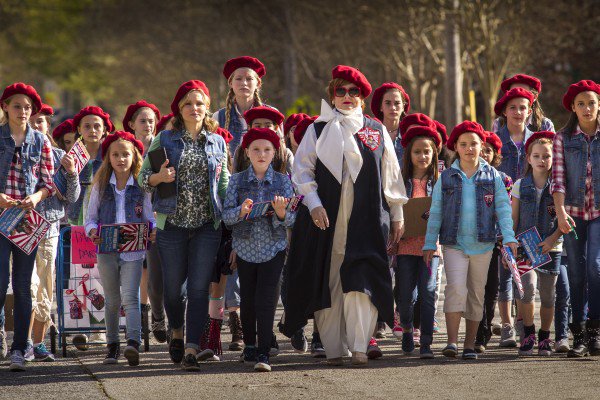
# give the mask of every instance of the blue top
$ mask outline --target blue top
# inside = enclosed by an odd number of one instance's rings
[[[473,212],[476,208],[476,188],[474,182],[475,174],[469,179],[460,168],[459,160],[455,160],[451,167],[458,170],[462,179],[462,187],[460,219],[457,237],[457,245],[451,247],[462,251],[468,255],[482,254],[492,250],[495,244],[487,242],[481,242],[477,240],[477,213]],[[439,179],[434,186],[427,233],[423,250],[436,250],[436,245],[442,221],[442,202],[441,179]],[[509,196],[494,196],[494,202],[497,218],[505,243],[516,242],[512,226],[512,212]],[[499,174],[494,181],[495,193],[506,193],[506,188]],[[480,159],[478,170],[482,169],[487,164],[484,160]]]

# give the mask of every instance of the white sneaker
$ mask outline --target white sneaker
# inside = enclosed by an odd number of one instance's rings
[[[509,324],[507,323],[503,325],[501,332],[501,338],[499,344],[500,347],[516,347],[517,345],[516,336],[514,328]]]
[[[25,371],[25,359],[22,352],[19,350],[15,350],[11,352],[10,359],[11,363],[9,367],[9,370],[14,372],[21,371]]]
[[[570,349],[568,338],[563,338],[556,342],[555,343],[555,352],[558,353],[567,353]]]

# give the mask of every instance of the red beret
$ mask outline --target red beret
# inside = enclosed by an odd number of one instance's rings
[[[134,133],[134,129],[130,128],[129,123],[132,119],[135,112],[141,108],[146,107],[150,108],[155,114],[158,121],[161,117],[160,112],[157,107],[153,104],[149,103],[144,100],[141,100],[137,102],[128,106],[126,113],[123,119],[123,129],[131,133]]]
[[[39,109],[39,113],[43,114],[47,116],[52,116],[54,115],[54,111],[52,107],[46,104],[42,103],[42,106],[40,110]]]
[[[114,132],[114,125],[110,119],[110,115],[101,108],[97,106],[89,106],[81,109],[78,114],[77,113],[73,119],[73,124],[76,129],[80,124],[82,119],[86,116],[91,115],[95,115],[99,117],[103,120],[108,132]]]
[[[413,125],[432,127],[435,131],[436,126],[433,120],[426,115],[421,113],[415,113],[407,115],[400,121],[399,128],[402,137],[406,133],[409,127]]]
[[[73,133],[77,130],[76,129],[73,125],[73,119],[67,119],[61,123],[53,130],[52,135],[53,139],[58,139],[64,135],[68,133]]]
[[[439,133],[443,144],[446,144],[448,140],[448,137],[446,127],[445,125],[436,120],[434,120],[434,123],[436,127],[437,132]]]
[[[171,110],[174,116],[178,116],[180,113],[179,107],[179,103],[187,94],[189,92],[193,90],[201,90],[210,100],[210,94],[208,89],[204,82],[197,80],[192,80],[185,82],[179,87],[175,96],[171,104]]]
[[[524,98],[528,100],[531,106],[535,99],[534,95],[529,91],[525,89],[521,88],[513,88],[506,92],[496,103],[494,107],[494,112],[495,110],[496,115],[501,116],[508,101],[509,101],[515,98]]]
[[[266,69],[263,63],[256,58],[248,56],[243,56],[231,59],[226,62],[223,69],[223,74],[228,81],[230,77],[238,68],[249,68],[255,71],[261,79],[266,73]]]
[[[504,80],[501,84],[501,89],[505,92],[509,91],[513,84],[524,84],[528,86],[537,91],[538,94],[541,93],[542,88],[541,81],[537,78],[528,75],[522,74],[517,74],[510,78]]]
[[[287,135],[292,127],[297,125],[302,119],[309,117],[307,114],[301,113],[294,113],[296,114],[291,114],[286,120],[284,124],[284,134],[286,134]]]
[[[8,86],[4,90],[2,95],[0,98],[0,103],[17,94],[21,94],[25,95],[29,97],[32,103],[33,109],[32,114],[37,114],[42,107],[42,102],[40,97],[34,87],[21,82],[18,82]]]
[[[228,130],[224,129],[225,128],[218,127],[216,131],[214,133],[221,136],[225,141],[226,145],[227,144],[232,141],[234,137],[233,136]]]
[[[436,147],[440,146],[442,142],[441,138],[438,132],[434,128],[427,126],[418,126],[410,129],[406,134],[402,136],[401,141],[402,148],[406,148],[413,139],[417,137],[425,137],[433,139]]]
[[[372,88],[370,84],[364,75],[357,69],[352,67],[342,65],[338,65],[332,69],[332,79],[342,79],[354,84],[360,89],[363,98],[367,98],[371,92]]]
[[[276,125],[280,125],[283,121],[285,117],[281,112],[272,107],[264,106],[257,106],[259,107],[254,107],[246,111],[243,116],[247,124],[250,126],[253,120],[260,118],[264,118],[273,121]]]
[[[374,91],[370,106],[372,112],[375,117],[379,120],[383,120],[383,114],[381,110],[381,106],[384,94],[389,90],[394,89],[399,90],[403,99],[404,107],[404,112],[407,113],[410,109],[410,99],[403,87],[394,82],[388,82],[383,84]]]
[[[486,140],[486,136],[485,132],[483,128],[479,123],[472,121],[464,121],[456,126],[452,131],[447,143],[447,148],[453,151],[455,150],[455,143],[461,135],[465,133],[470,132],[477,134],[484,143]]]
[[[117,140],[122,139],[131,142],[141,155],[144,153],[144,149],[143,144],[140,140],[136,139],[134,134],[124,131],[116,131],[106,137],[101,146],[102,152],[102,158],[104,159],[108,151],[110,145]]]
[[[568,111],[573,112],[572,105],[576,96],[582,92],[588,91],[592,91],[600,95],[600,85],[591,80],[582,80],[574,84],[570,85],[567,91],[563,97],[563,105]]]
[[[156,131],[157,133],[161,132],[165,128],[167,124],[173,117],[173,113],[168,113],[170,114],[165,115],[161,118],[157,124]]]
[[[315,116],[313,117],[307,117],[303,119],[296,125],[296,129],[294,131],[294,139],[298,145],[300,144],[305,133],[307,129],[318,117],[319,116]]]
[[[277,151],[280,147],[280,142],[281,140],[279,136],[275,131],[268,128],[251,128],[244,134],[242,142],[242,148],[247,149],[254,140],[264,139],[270,141]]]
[[[487,131],[483,131],[486,135],[485,143],[489,144],[490,145],[495,149],[496,153],[500,153],[500,152],[502,148],[502,142],[498,135],[493,132]]]
[[[525,144],[525,150],[527,154],[529,147],[535,140],[542,139],[546,139],[553,140],[555,136],[555,133],[551,131],[538,131],[540,132],[536,132],[531,136],[529,138]]]

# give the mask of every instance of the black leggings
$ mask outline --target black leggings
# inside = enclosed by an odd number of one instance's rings
[[[277,301],[277,289],[280,279],[285,257],[285,251],[281,251],[271,260],[261,263],[249,263],[238,256],[238,272],[240,283],[240,301],[241,321],[245,346],[255,346],[258,333],[258,354],[268,354],[270,349],[273,325]]]
[[[499,287],[499,275],[498,273],[500,252],[497,247],[494,247],[488,273],[487,282],[485,288],[484,302],[483,317],[479,327],[480,332],[485,332],[488,336],[491,336],[491,324],[494,317],[496,304],[498,299]]]

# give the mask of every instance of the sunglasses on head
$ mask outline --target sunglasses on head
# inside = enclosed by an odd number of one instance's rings
[[[345,97],[347,93],[350,97],[356,97],[360,96],[360,90],[358,87],[354,87],[347,89],[343,87],[336,87],[334,91],[334,95],[337,97]]]

